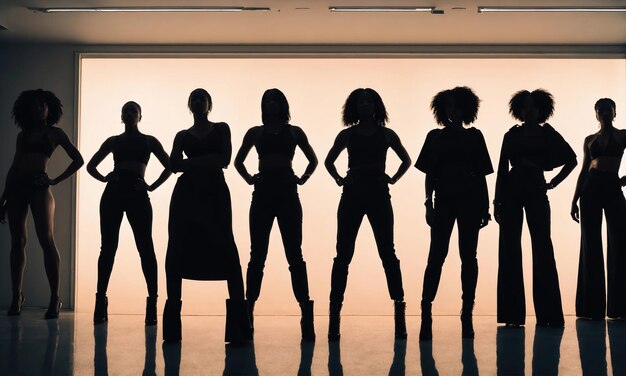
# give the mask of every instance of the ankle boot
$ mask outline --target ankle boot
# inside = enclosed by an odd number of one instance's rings
[[[96,294],[96,298],[94,311],[93,320],[94,324],[100,324],[108,321],[108,297],[104,294]]]
[[[301,328],[302,338],[305,341],[315,341],[314,320],[314,315],[313,310],[314,302],[311,300],[303,302],[299,303],[301,310],[301,319],[300,324]]]
[[[248,315],[247,300],[242,300],[226,299],[226,319],[225,338],[225,342],[235,344],[240,344],[252,340],[252,333]]]
[[[474,338],[473,319],[473,309],[474,301],[466,302],[464,300],[461,314],[462,330],[462,338]]]
[[[167,298],[165,305],[163,315],[163,338],[164,342],[173,343],[180,342],[182,339],[182,329],[181,314],[182,300],[175,301]]]
[[[157,296],[151,297],[151,296],[146,298],[145,326],[152,326],[157,325]]]
[[[394,311],[395,333],[395,339],[407,339],[406,322],[405,314],[406,308],[406,303],[402,301],[394,301]]]
[[[340,312],[342,307],[342,303],[335,303],[331,302],[329,308],[329,318],[328,341],[338,341],[340,338]]]
[[[420,342],[428,341],[432,340],[432,303],[427,303],[422,301],[421,306],[421,325],[419,337]]]

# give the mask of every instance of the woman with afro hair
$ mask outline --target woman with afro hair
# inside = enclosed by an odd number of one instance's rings
[[[521,239],[523,219],[525,213],[532,242],[533,266],[533,296],[537,325],[562,327],[564,323],[558,277],[551,237],[550,207],[546,191],[555,188],[570,174],[577,164],[576,155],[570,146],[556,130],[546,122],[554,111],[553,95],[544,90],[539,89],[531,92],[524,90],[517,92],[509,102],[511,115],[522,123],[511,128],[504,136],[498,168],[494,204],[494,216],[500,226],[498,283],[497,292],[497,321],[512,326],[521,326],[525,324],[525,297],[523,279]],[[559,173],[547,183],[543,172],[563,166]]]
[[[473,127],[464,128],[476,120],[480,100],[469,87],[456,87],[453,89],[441,91],[432,99],[431,106],[436,121],[442,128],[433,130],[429,132],[415,165],[420,170],[426,174],[425,182],[426,200],[426,220],[431,229],[431,241],[428,260],[424,278],[421,306],[422,311],[420,341],[432,340],[432,320],[431,307],[437,291],[441,275],[442,267],[448,252],[451,233],[456,220],[458,226],[460,255],[462,262],[461,276],[462,286],[462,338],[473,338],[472,312],[478,275],[478,265],[476,257],[479,231],[490,222],[488,193],[485,176],[492,173],[493,169],[484,138],[480,130]],[[435,197],[433,204],[433,192]]]
[[[613,123],[616,113],[616,106],[614,101],[608,98],[602,98],[595,103],[596,116],[600,126],[599,131],[587,137],[584,142],[584,154],[583,165],[579,176],[573,201],[571,214],[573,219],[581,224],[581,245],[576,302],[576,316],[603,321],[605,314],[611,319],[626,319],[626,205],[622,189],[626,184],[626,176],[620,178],[618,174],[626,143],[626,130],[614,128]],[[602,211],[606,216],[608,245],[607,254],[607,269],[608,303],[605,285],[602,244]],[[577,205],[580,198],[580,211]]]
[[[410,167],[411,161],[397,134],[385,126],[388,121],[387,113],[381,97],[375,90],[369,88],[353,90],[343,106],[343,123],[347,128],[339,133],[325,160],[325,166],[337,185],[344,188],[338,208],[337,219],[338,223],[337,232],[336,256],[333,263],[331,281],[329,328],[328,337],[332,342],[340,339],[340,312],[347,283],[349,265],[353,257],[358,230],[365,214],[371,224],[378,250],[385,272],[389,294],[394,303],[395,338],[406,338],[405,305],[400,263],[395,253],[393,238],[394,219],[389,190],[389,184],[395,184]],[[387,151],[390,147],[402,162],[395,174],[391,177],[385,173]],[[344,178],[339,174],[334,163],[344,149],[348,149],[348,172]]]
[[[8,216],[11,238],[10,263],[12,288],[12,300],[6,315],[12,316],[20,314],[22,306],[25,300],[22,287],[26,256],[25,251],[27,228],[27,215],[30,207],[33,218],[37,236],[44,253],[44,264],[51,294],[48,310],[44,313],[46,319],[58,318],[62,303],[59,296],[59,280],[60,258],[54,239],[54,221],[55,201],[50,187],[59,183],[74,174],[84,163],[82,156],[62,129],[56,126],[62,115],[62,104],[53,92],[38,89],[23,91],[15,101],[12,111],[12,116],[21,131],[17,137],[15,156],[7,175],[5,189],[0,199],[0,222],[5,223]],[[49,160],[57,146],[61,146],[73,162],[55,179],[49,178],[46,172]]]

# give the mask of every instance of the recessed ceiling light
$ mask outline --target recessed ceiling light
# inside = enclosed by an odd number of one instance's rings
[[[435,11],[435,7],[429,7],[407,6],[332,6],[328,8],[332,12],[425,12],[432,13]]]
[[[231,12],[254,11],[270,11],[272,8],[262,7],[245,7],[223,6],[199,6],[195,7],[191,6],[171,7],[147,6],[140,7],[68,7],[46,8],[27,8],[33,12],[42,13],[85,12],[141,12],[162,12],[166,13],[171,12]]]
[[[583,6],[539,6],[535,7],[517,6],[478,6],[478,13],[499,12],[553,12],[557,13],[564,12],[584,13],[589,12],[626,12],[626,7],[605,7]]]

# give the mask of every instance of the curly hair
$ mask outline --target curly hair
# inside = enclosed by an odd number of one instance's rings
[[[601,98],[595,103],[594,108],[596,110],[603,106],[610,106],[614,109],[612,110],[616,110],[616,104],[612,99],[608,98]]]
[[[201,88],[198,88],[193,90],[190,94],[188,98],[188,108],[191,109],[191,101],[194,96],[198,95],[202,95],[206,97],[208,101],[208,111],[210,112],[212,109],[212,99],[209,93],[205,89]]]
[[[290,115],[289,104],[286,97],[283,92],[276,88],[272,88],[265,91],[262,97],[261,103],[262,117],[262,121],[264,125],[267,125],[270,120],[270,116],[266,112],[267,101],[273,96],[275,100],[279,103],[280,109],[278,116],[278,120],[286,124],[290,121],[291,117]]]
[[[31,118],[32,105],[35,103],[45,103],[48,108],[48,115],[46,119],[46,122],[49,126],[57,124],[62,116],[63,112],[62,108],[63,106],[61,102],[53,92],[40,89],[28,90],[22,92],[15,101],[12,110],[12,117],[17,126],[23,129],[29,125],[29,121]]]
[[[370,88],[359,88],[350,93],[343,107],[342,118],[343,125],[347,127],[355,125],[359,123],[359,118],[357,108],[359,98],[363,95],[370,95],[374,103],[374,118],[376,123],[380,126],[384,126],[389,120],[385,106],[379,94],[374,90]]]
[[[476,94],[468,87],[464,86],[462,87],[457,87],[439,92],[438,94],[434,96],[431,102],[430,107],[437,123],[442,126],[447,126],[449,122],[446,110],[449,99],[452,99],[456,108],[461,110],[462,114],[462,122],[465,124],[471,124],[476,120],[479,107],[480,100]]]
[[[527,90],[522,90],[515,93],[509,102],[509,112],[514,118],[520,121],[525,121],[523,117],[523,111],[524,103],[528,97],[531,97],[538,111],[538,123],[544,123],[554,114],[554,100],[552,94],[545,90],[541,89],[537,89],[531,92]]]

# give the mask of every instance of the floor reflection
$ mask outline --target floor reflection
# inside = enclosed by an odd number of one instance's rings
[[[508,376],[515,376],[519,375],[523,376],[525,373],[525,327],[501,326],[497,327],[496,342],[496,361],[497,375]]]
[[[596,376],[607,375],[606,346],[606,320],[598,320],[576,319],[576,332],[578,341],[582,373],[585,375],[592,375]]]

